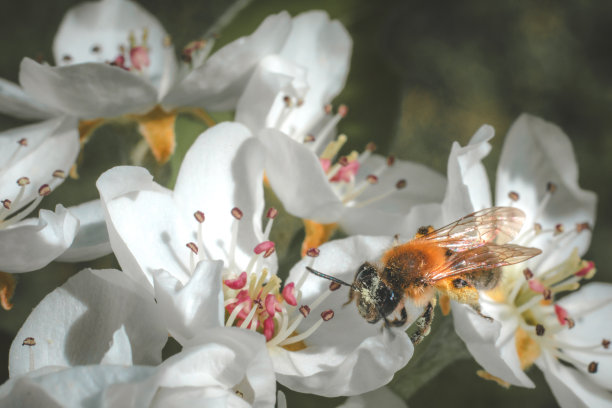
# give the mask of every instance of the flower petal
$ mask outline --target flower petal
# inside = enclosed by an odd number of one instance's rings
[[[151,14],[135,2],[122,0],[105,0],[101,1],[81,3],[67,11],[61,23],[53,43],[53,51],[56,65],[78,64],[92,62],[106,64],[115,60],[120,53],[119,46],[123,46],[129,53],[130,47],[129,38],[132,34],[137,44],[141,44],[142,37],[145,29],[147,38],[146,45],[147,53],[150,63],[146,71],[146,75],[157,87],[160,83],[164,66],[164,40],[167,34],[159,21]]]
[[[153,293],[153,272],[162,269],[169,272],[177,279],[184,283],[189,280],[189,249],[185,247],[186,243],[192,240],[192,234],[181,222],[177,215],[178,211],[171,192],[152,181],[152,177],[145,168],[125,166],[120,166],[109,170],[101,175],[97,182],[105,215],[111,246],[123,270],[131,277]]]
[[[188,105],[200,107],[211,110],[229,110],[234,108],[251,74],[261,58],[267,55],[277,53],[284,44],[291,26],[291,20],[288,12],[282,12],[278,14],[268,16],[250,36],[239,38],[219,50],[200,66],[193,70],[164,97],[162,103],[165,108],[171,108]]]
[[[326,12],[319,10],[313,10],[299,14],[293,19],[291,31],[279,55],[306,69],[308,91],[301,106],[293,111],[287,121],[295,129],[300,129],[304,136],[311,126],[325,116],[323,107],[339,94],[344,87],[350,64],[352,48],[352,40],[344,26],[338,20],[331,20]]]
[[[12,378],[48,365],[65,366],[96,364],[100,362],[108,350],[115,332],[123,325],[132,345],[132,355],[135,364],[158,364],[161,360],[161,350],[167,339],[167,332],[159,320],[153,299],[123,273],[116,270],[84,270],[71,278],[63,285],[46,296],[30,315],[18,333],[9,352],[9,373]],[[30,346],[22,345],[25,339],[31,337],[37,344]]]
[[[222,123],[209,129],[200,136],[187,152],[180,169],[174,192],[178,216],[183,218],[195,234],[197,223],[193,216],[194,212],[201,211],[207,216],[203,226],[204,243],[212,259],[226,259],[232,239],[231,226],[234,220],[230,210],[237,206],[243,213],[239,229],[236,257],[238,265],[247,264],[253,253],[253,248],[263,240],[261,217],[264,208],[263,187],[263,166],[264,154],[258,142],[244,125],[234,123]]]
[[[469,306],[453,302],[452,307],[454,326],[458,335],[465,343],[468,349],[477,362],[489,373],[511,384],[531,388],[536,387],[521,368],[516,348],[514,333],[518,327],[518,322],[511,319],[512,313],[506,313],[503,306],[490,302],[482,302],[482,313],[495,319],[492,323],[476,313]]]
[[[53,109],[37,102],[27,94],[16,84],[4,79],[0,78],[0,112],[17,118],[29,120],[41,120],[48,119],[56,115]]]
[[[396,189],[395,185],[400,180],[406,180],[406,187],[385,198],[363,207],[347,207],[340,221],[342,228],[349,234],[392,235],[400,232],[405,238],[412,237],[418,228],[440,218],[439,210],[445,191],[446,181],[444,177],[424,166],[416,163],[400,160],[395,160],[394,164],[385,171],[378,179],[377,183],[368,187],[355,201],[359,203],[365,202],[385,193]],[[356,178],[358,184],[369,175],[374,173],[376,169],[385,167],[386,158],[378,155],[372,155],[362,164]]]
[[[381,324],[370,324],[360,316],[354,303],[343,307],[347,294],[346,288],[332,293],[316,308],[308,316],[318,316],[323,310],[332,309],[335,313],[333,319],[326,322],[313,334],[305,340],[306,349],[291,352],[279,347],[274,348],[271,353],[278,381],[295,391],[313,393],[325,396],[356,395],[376,389],[390,381],[396,371],[403,367],[411,357],[414,349],[412,343],[402,329],[381,330]],[[340,279],[351,282],[359,266],[365,261],[376,261],[391,244],[391,238],[357,236],[324,244],[320,248],[320,254],[313,267],[321,272],[330,274]],[[303,273],[308,274],[302,289],[301,305],[311,304],[319,295],[329,290],[329,281],[308,273],[305,268],[309,261],[307,257],[293,267],[287,282],[298,281]],[[408,306],[409,325],[420,315],[418,309]],[[317,317],[304,320],[308,328]],[[298,325],[298,333],[307,330]]]
[[[539,367],[543,372],[546,380],[552,391],[557,401],[561,407],[600,407],[609,406],[611,401],[610,392],[599,387],[593,382],[586,375],[571,367],[568,367],[560,363],[553,357],[546,353],[543,357],[536,361]]]
[[[499,206],[509,204],[508,192],[513,191],[519,193],[519,199],[514,205],[527,213],[526,228],[531,228],[534,222],[538,222],[545,228],[552,228],[559,223],[565,224],[567,230],[574,228],[575,224],[587,222],[592,226],[595,220],[596,197],[594,193],[581,189],[578,184],[578,170],[576,160],[570,140],[558,126],[531,115],[523,114],[512,124],[505,141],[497,172],[496,201]],[[584,231],[571,243],[562,249],[578,247],[580,255],[584,254],[590,242],[590,232]],[[548,182],[555,183],[556,189],[541,215],[536,215],[538,208],[546,193]],[[533,245],[546,250],[550,244],[549,234],[542,234],[542,238],[534,240]],[[546,253],[546,258],[557,257],[552,254]],[[543,256],[538,262],[545,262]]]
[[[612,284],[606,283],[593,282],[586,285],[558,301],[558,304],[568,311],[570,318],[574,319],[575,325],[572,329],[564,330],[558,333],[555,338],[573,346],[582,347],[595,346],[601,344],[602,340],[612,340],[612,327],[609,323],[609,317],[612,313]],[[580,361],[586,362],[585,366],[594,361],[598,363],[597,373],[589,373],[581,366],[584,376],[590,381],[608,390],[612,390],[612,351],[601,346],[591,350],[582,350],[564,349],[564,352]]]
[[[2,216],[14,214],[37,197],[39,188],[46,183],[53,189],[62,182],[64,178],[57,178],[52,175],[57,170],[61,170],[66,175],[76,158],[79,150],[78,133],[75,120],[68,118],[56,118],[41,123],[19,127],[0,133],[0,200],[8,199],[12,201],[10,211]],[[21,187],[15,182],[22,177],[26,177],[30,180],[28,185]],[[22,189],[24,190],[19,200],[15,200]],[[24,138],[26,146],[20,143]]]
[[[262,59],[257,68],[250,78],[248,83],[237,104],[235,120],[248,126],[255,135],[267,127],[276,127],[280,116],[287,106],[284,100],[285,96],[302,99],[307,89],[306,72],[303,68],[287,59],[277,55],[271,55]],[[323,113],[322,104],[317,109]],[[299,106],[300,112],[304,106]],[[282,125],[281,130],[285,130]]]
[[[223,263],[219,261],[201,261],[197,266],[191,279],[184,285],[166,271],[159,271],[154,275],[155,297],[162,317],[170,333],[180,344],[184,344],[190,339],[211,327],[222,326],[224,314],[221,284],[221,274],[223,267]]]
[[[119,329],[114,332],[110,343],[110,347],[104,355],[99,364],[114,365],[123,365],[130,366],[133,364],[132,351],[129,337],[127,333],[124,324]]]
[[[67,211],[77,218],[79,222],[79,227],[77,235],[69,248],[61,255],[57,259],[58,261],[69,262],[78,262],[92,260],[112,253],[103,211],[100,200],[93,200],[73,207],[69,207]]]
[[[288,212],[298,217],[315,220],[320,223],[332,223],[338,221],[343,211],[343,205],[338,197],[331,187],[318,159],[308,147],[292,140],[285,135],[273,129],[267,129],[261,132],[259,139],[266,149],[266,174],[274,191],[281,201]]]
[[[154,373],[155,367],[142,366],[136,367],[123,367],[103,365],[92,365],[63,369],[59,367],[48,367],[32,372],[27,375],[10,379],[0,387],[0,404],[4,407],[67,407],[102,406],[102,391],[115,383],[127,383],[140,380]]]
[[[202,333],[191,346],[187,346],[179,353],[167,359],[159,366],[155,375],[139,383],[117,385],[107,392],[105,396],[108,406],[117,406],[124,405],[126,401],[136,401],[143,406],[164,406],[174,400],[192,402],[186,406],[196,405],[208,406],[211,402],[227,399],[227,406],[243,406],[235,404],[240,400],[235,391],[240,391],[245,401],[255,407],[268,407],[274,405],[275,395],[275,383],[274,372],[264,344],[264,336],[237,328],[215,328]]]
[[[0,231],[0,270],[11,273],[28,272],[42,268],[61,254],[71,245],[78,231],[78,220],[73,216],[61,205],[57,205],[55,212],[47,210],[40,210],[38,219],[34,218],[26,219]]]
[[[387,387],[383,387],[363,394],[350,397],[341,405],[337,408],[366,408],[376,406],[382,406],[388,408],[407,408],[407,404]]]
[[[448,184],[444,201],[442,207],[444,218],[442,225],[452,222],[474,211],[491,207],[492,205],[489,181],[482,160],[492,150],[489,141],[494,135],[494,129],[488,125],[483,125],[473,136],[466,147],[461,147],[456,141],[453,145],[447,167]]]
[[[90,119],[102,117],[114,117],[129,113],[146,113],[157,103],[157,91],[154,86],[145,79],[126,71],[121,68],[99,63],[87,63],[58,67],[52,67],[40,64],[28,58],[24,58],[21,64],[20,75],[20,81],[25,91],[35,99],[47,105],[55,107],[63,113],[84,119]]]

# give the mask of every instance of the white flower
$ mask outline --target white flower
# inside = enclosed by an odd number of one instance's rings
[[[78,134],[73,120],[58,118],[36,124],[13,129],[0,133],[0,200],[2,204],[0,208],[0,270],[11,273],[26,272],[42,268],[66,250],[71,244],[76,235],[79,224],[78,220],[59,204],[54,212],[40,209],[39,218],[26,218],[49,193],[61,184],[77,156],[79,145]]]
[[[516,206],[526,212],[526,220],[520,235],[512,242],[542,249],[542,254],[522,264],[503,268],[503,281],[495,290],[481,294],[482,313],[495,319],[492,324],[463,306],[454,304],[453,313],[457,330],[476,359],[487,371],[483,376],[512,384],[534,387],[524,371],[534,363],[542,370],[559,403],[564,406],[596,406],[610,404],[612,354],[608,349],[612,328],[605,318],[612,310],[612,285],[592,283],[577,291],[580,280],[594,275],[594,264],[580,259],[588,247],[595,214],[596,195],[579,188],[577,166],[570,142],[558,127],[530,115],[522,115],[512,126],[506,138],[497,173],[496,204]],[[483,156],[464,157],[466,165],[460,173],[463,187],[455,191],[451,200],[473,209],[491,206],[488,180],[479,161]],[[556,300],[557,293],[576,291],[568,296]],[[482,148],[487,144],[485,139],[471,144]]]
[[[159,162],[166,161],[175,148],[174,127],[177,109],[184,107],[208,121],[206,113],[196,109],[227,110],[235,107],[249,77],[262,57],[280,50],[290,30],[292,18],[285,12],[267,17],[252,35],[235,40],[207,58],[214,43],[213,38],[190,43],[183,52],[184,59],[189,59],[180,68],[167,34],[159,21],[139,5],[129,0],[103,0],[76,5],[66,13],[54,40],[53,51],[56,66],[38,63],[26,57],[22,62],[19,75],[21,87],[4,80],[0,84],[0,111],[26,119],[67,115],[86,120],[81,129],[86,135],[105,119],[124,116],[139,123],[139,129]]]
[[[122,272],[114,270],[93,271],[85,270],[74,276],[65,284],[50,294],[36,307],[19,332],[11,347],[9,368],[10,380],[0,388],[0,403],[4,406],[92,406],[192,406],[196,403],[201,404],[221,403],[230,407],[268,407],[274,404],[275,379],[271,363],[266,351],[263,338],[257,334],[230,328],[212,328],[199,335],[196,343],[161,363],[161,351],[167,339],[167,331],[156,317],[159,308],[152,296]]]
[[[357,394],[383,386],[410,358],[413,348],[407,336],[398,329],[381,331],[379,326],[369,324],[359,316],[354,305],[342,308],[346,295],[331,292],[327,281],[310,275],[304,268],[307,264],[323,270],[333,270],[336,276],[350,280],[363,260],[378,256],[390,243],[390,238],[352,238],[322,246],[320,258],[315,250],[292,269],[289,279],[281,289],[281,280],[275,274],[277,266],[273,244],[268,237],[275,215],[275,209],[268,210],[266,229],[262,231],[260,216],[263,210],[263,155],[260,144],[243,125],[225,122],[204,132],[190,149],[182,164],[174,192],[155,184],[143,168],[121,167],[110,170],[99,178],[98,186],[106,213],[111,244],[124,271],[154,294],[161,309],[160,318],[164,320],[172,336],[184,345],[192,345],[199,335],[212,327],[235,325],[257,331],[267,340],[266,345],[279,381],[295,390],[329,396]]]
[[[390,234],[390,230],[402,231],[401,225],[410,217],[422,218],[425,208],[416,208],[421,204],[441,201],[445,182],[441,176],[421,165],[371,154],[375,144],[369,144],[362,153],[354,152],[342,157],[336,157],[347,138],[343,134],[334,141],[335,127],[348,110],[345,106],[340,106],[336,115],[332,114],[330,102],[342,90],[349,70],[352,45],[351,38],[342,24],[321,11],[310,11],[294,18],[291,32],[283,48],[278,54],[264,58],[251,78],[237,106],[235,120],[248,126],[267,149],[266,174],[272,187],[288,212],[310,221],[306,221],[307,240],[304,249],[325,242],[337,222],[347,233]],[[313,237],[311,229],[323,228],[327,237]]]

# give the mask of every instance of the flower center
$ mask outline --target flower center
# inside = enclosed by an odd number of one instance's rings
[[[487,294],[490,299],[483,299],[483,302],[505,303],[519,321],[519,326],[516,332],[511,334],[515,339],[515,344],[522,368],[526,369],[537,359],[544,349],[559,360],[591,373],[597,372],[597,361],[583,361],[571,355],[572,351],[589,351],[593,354],[607,353],[610,341],[606,339],[600,339],[589,345],[574,345],[555,336],[565,330],[571,330],[581,316],[607,305],[609,301],[593,305],[588,311],[574,312],[567,310],[555,301],[557,295],[564,292],[578,290],[581,279],[591,279],[596,271],[594,262],[581,260],[575,248],[567,259],[549,269],[540,268],[533,270],[529,268],[504,267],[504,280],[500,286]],[[549,234],[551,250],[565,246],[578,234],[591,228],[588,223],[578,223],[574,229],[566,230],[562,224],[557,224],[552,227],[544,227],[538,222],[556,189],[556,185],[548,182],[547,191],[538,207],[534,224],[513,241],[520,245],[528,246],[536,237]],[[509,197],[513,202],[521,199],[517,192],[510,192]],[[497,344],[504,344],[507,339],[502,339]]]
[[[369,143],[361,154],[355,151],[346,156],[341,156],[336,160],[338,153],[347,140],[347,136],[342,134],[335,140],[330,142],[319,157],[320,162],[334,191],[345,205],[353,207],[364,207],[388,197],[396,193],[406,187],[406,181],[402,179],[398,180],[393,186],[381,192],[374,194],[366,194],[365,200],[363,196],[370,186],[376,185],[385,174],[395,163],[395,156],[389,156],[386,161],[373,170],[373,172],[361,178],[357,177],[362,166],[376,148],[375,143]]]
[[[273,223],[278,213],[276,209],[270,208],[265,215],[268,220],[264,233],[264,240],[254,247],[252,256],[246,266],[237,264],[235,254],[239,233],[239,227],[243,214],[239,208],[234,208],[231,212],[234,217],[231,229],[232,237],[228,252],[228,261],[223,272],[223,287],[225,314],[225,323],[227,327],[233,326],[259,332],[265,336],[268,347],[282,347],[293,350],[306,348],[304,341],[316,331],[325,321],[329,321],[334,315],[333,310],[325,310],[320,314],[320,318],[307,329],[300,332],[300,326],[309,315],[336,287],[332,287],[308,305],[300,303],[302,297],[301,288],[308,274],[305,269],[299,281],[282,284],[282,280],[275,275],[270,275],[269,271],[263,264],[263,260],[274,253],[276,244],[268,239]],[[198,224],[197,243],[191,241],[185,245],[190,249],[190,268],[193,272],[198,261],[206,258],[202,235],[202,229],[205,219],[204,212],[198,211],[193,214]],[[318,249],[311,249],[306,253],[310,258],[309,266],[313,267],[315,259],[319,253]]]

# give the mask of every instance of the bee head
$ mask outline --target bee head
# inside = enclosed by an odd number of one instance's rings
[[[370,323],[375,323],[393,312],[401,300],[402,295],[395,292],[385,284],[380,278],[379,270],[376,266],[366,262],[360,266],[356,274],[349,298],[351,300],[355,299],[357,305],[358,311],[363,318]]]

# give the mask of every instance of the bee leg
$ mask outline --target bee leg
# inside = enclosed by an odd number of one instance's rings
[[[470,305],[474,311],[476,313],[480,316],[486,320],[490,322],[492,322],[495,320],[491,317],[483,314],[481,310],[480,304],[476,303],[477,304],[472,304]]]
[[[424,313],[418,318],[416,322],[417,326],[417,330],[412,334],[410,338],[414,345],[418,345],[429,334],[434,316],[434,312],[435,300],[426,305]]]

